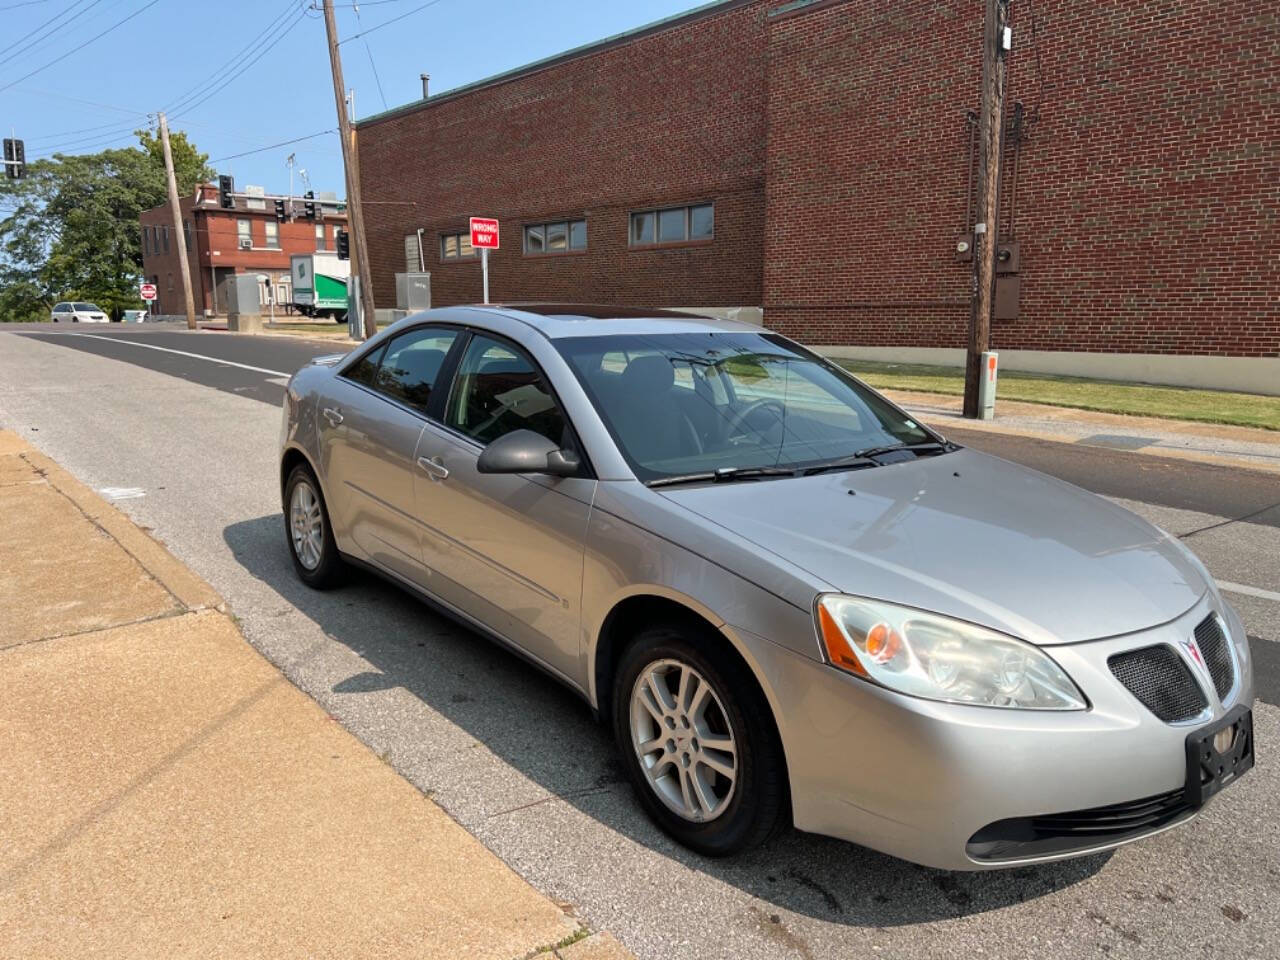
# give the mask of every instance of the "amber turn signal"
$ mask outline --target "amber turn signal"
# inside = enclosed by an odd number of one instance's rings
[[[820,604],[818,608],[818,617],[824,646],[832,664],[864,677],[869,675],[857,657],[850,643],[825,606]]]

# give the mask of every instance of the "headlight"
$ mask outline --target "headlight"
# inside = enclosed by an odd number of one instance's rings
[[[1047,654],[1029,644],[965,622],[887,603],[839,595],[823,595],[817,605],[818,630],[831,665],[901,693],[934,700],[1019,709],[1078,710],[1086,708],[1085,698],[1064,671]]]

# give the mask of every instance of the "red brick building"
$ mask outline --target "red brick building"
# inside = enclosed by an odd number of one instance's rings
[[[491,297],[729,308],[811,344],[887,359],[956,360],[965,342],[973,269],[956,248],[972,229],[976,204],[969,112],[978,106],[983,5],[979,0],[793,0],[723,0],[656,24],[369,118],[357,124],[377,304],[394,306],[394,274],[425,262],[437,305],[480,300],[480,267],[456,241],[471,214],[502,219],[502,249],[490,257]],[[1265,4],[1226,7],[1203,0],[1136,0],[1126,3],[1041,0],[1014,3],[1000,236],[1014,247],[1001,281],[1003,313],[992,334],[1005,366],[1280,391],[1280,28]]]
[[[277,306],[290,303],[290,255],[336,249],[335,232],[346,227],[346,214],[332,201],[316,201],[317,219],[313,221],[304,217],[304,200],[294,198],[294,220],[277,221],[273,197],[234,196],[234,208],[221,208],[216,184],[202,184],[179,204],[197,314],[209,316],[226,313],[226,278],[236,274],[256,274],[260,279],[262,303],[268,303],[268,289]],[[160,314],[181,314],[185,312],[180,276],[180,261],[170,205],[166,203],[140,214],[144,277],[157,285],[158,299],[153,309]]]

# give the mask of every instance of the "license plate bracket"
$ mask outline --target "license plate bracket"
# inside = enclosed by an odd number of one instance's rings
[[[1187,777],[1185,787],[1186,802],[1199,807],[1254,766],[1254,746],[1252,710],[1244,705],[1239,705],[1214,724],[1190,733],[1186,739]],[[1231,746],[1220,752],[1214,745],[1214,736],[1227,727],[1235,727],[1235,733]]]

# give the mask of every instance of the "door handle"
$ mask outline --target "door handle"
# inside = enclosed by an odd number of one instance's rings
[[[334,408],[324,408],[322,412],[325,417],[329,422],[332,427],[336,427],[343,422],[343,417],[340,411]]]
[[[442,480],[448,478],[449,472],[437,459],[429,459],[425,457],[418,457],[417,462],[420,467],[434,478]]]

